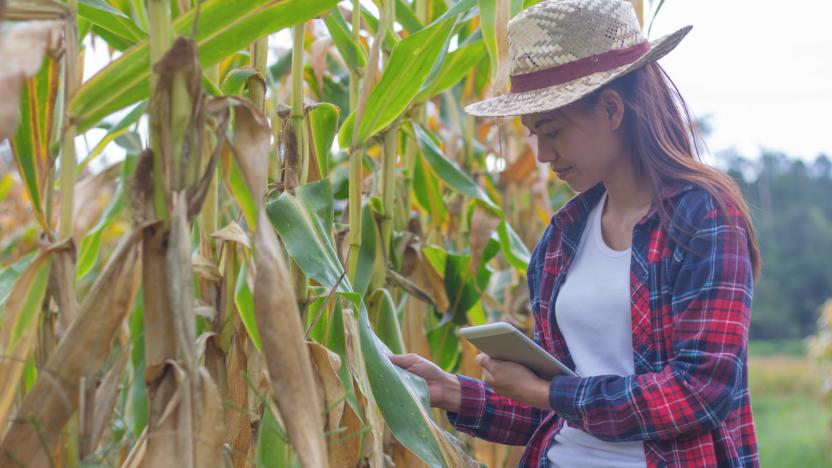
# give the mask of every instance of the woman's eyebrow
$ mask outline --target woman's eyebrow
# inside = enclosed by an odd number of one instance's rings
[[[536,130],[543,124],[552,121],[556,121],[558,117],[552,116],[548,116],[542,118],[535,122],[534,127],[535,131]]]

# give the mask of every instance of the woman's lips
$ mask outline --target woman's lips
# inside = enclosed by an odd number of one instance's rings
[[[562,178],[566,175],[570,173],[572,169],[572,167],[568,167],[568,168],[557,169],[553,168],[553,170],[557,173],[558,177]]]

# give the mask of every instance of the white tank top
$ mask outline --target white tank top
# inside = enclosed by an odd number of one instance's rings
[[[610,248],[603,239],[601,231],[601,216],[607,197],[607,192],[591,211],[574,258],[556,299],[555,308],[556,319],[579,374],[583,376],[606,375],[634,375],[631,321],[630,272],[631,249],[617,251]],[[580,429],[569,426],[568,420],[555,436],[555,442],[546,454],[553,467],[610,468],[633,468],[646,466],[643,441],[621,442],[610,442],[599,439]]]

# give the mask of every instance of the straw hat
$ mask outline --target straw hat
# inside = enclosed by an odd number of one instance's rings
[[[508,116],[548,111],[572,103],[616,78],[662,57],[675,48],[693,26],[686,26],[673,33],[648,42],[642,34],[636,14],[630,2],[623,0],[544,0],[521,12],[508,23],[511,92],[508,94],[487,99],[466,106],[464,111],[477,116]]]

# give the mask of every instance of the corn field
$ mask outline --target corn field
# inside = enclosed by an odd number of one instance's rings
[[[531,248],[557,208],[574,194],[539,163],[518,119],[475,119],[463,113],[463,105],[507,90],[507,20],[535,0],[66,0],[0,0],[0,142],[0,170],[0,466],[244,467],[251,466],[512,466],[522,450],[479,441],[453,431],[441,411],[430,408],[425,382],[388,362],[387,354],[411,352],[427,357],[447,371],[480,377],[475,348],[457,337],[459,326],[505,320],[531,331],[525,272]],[[83,63],[92,46],[105,47],[109,62],[85,81]],[[117,162],[101,163],[115,147],[125,154]]]

